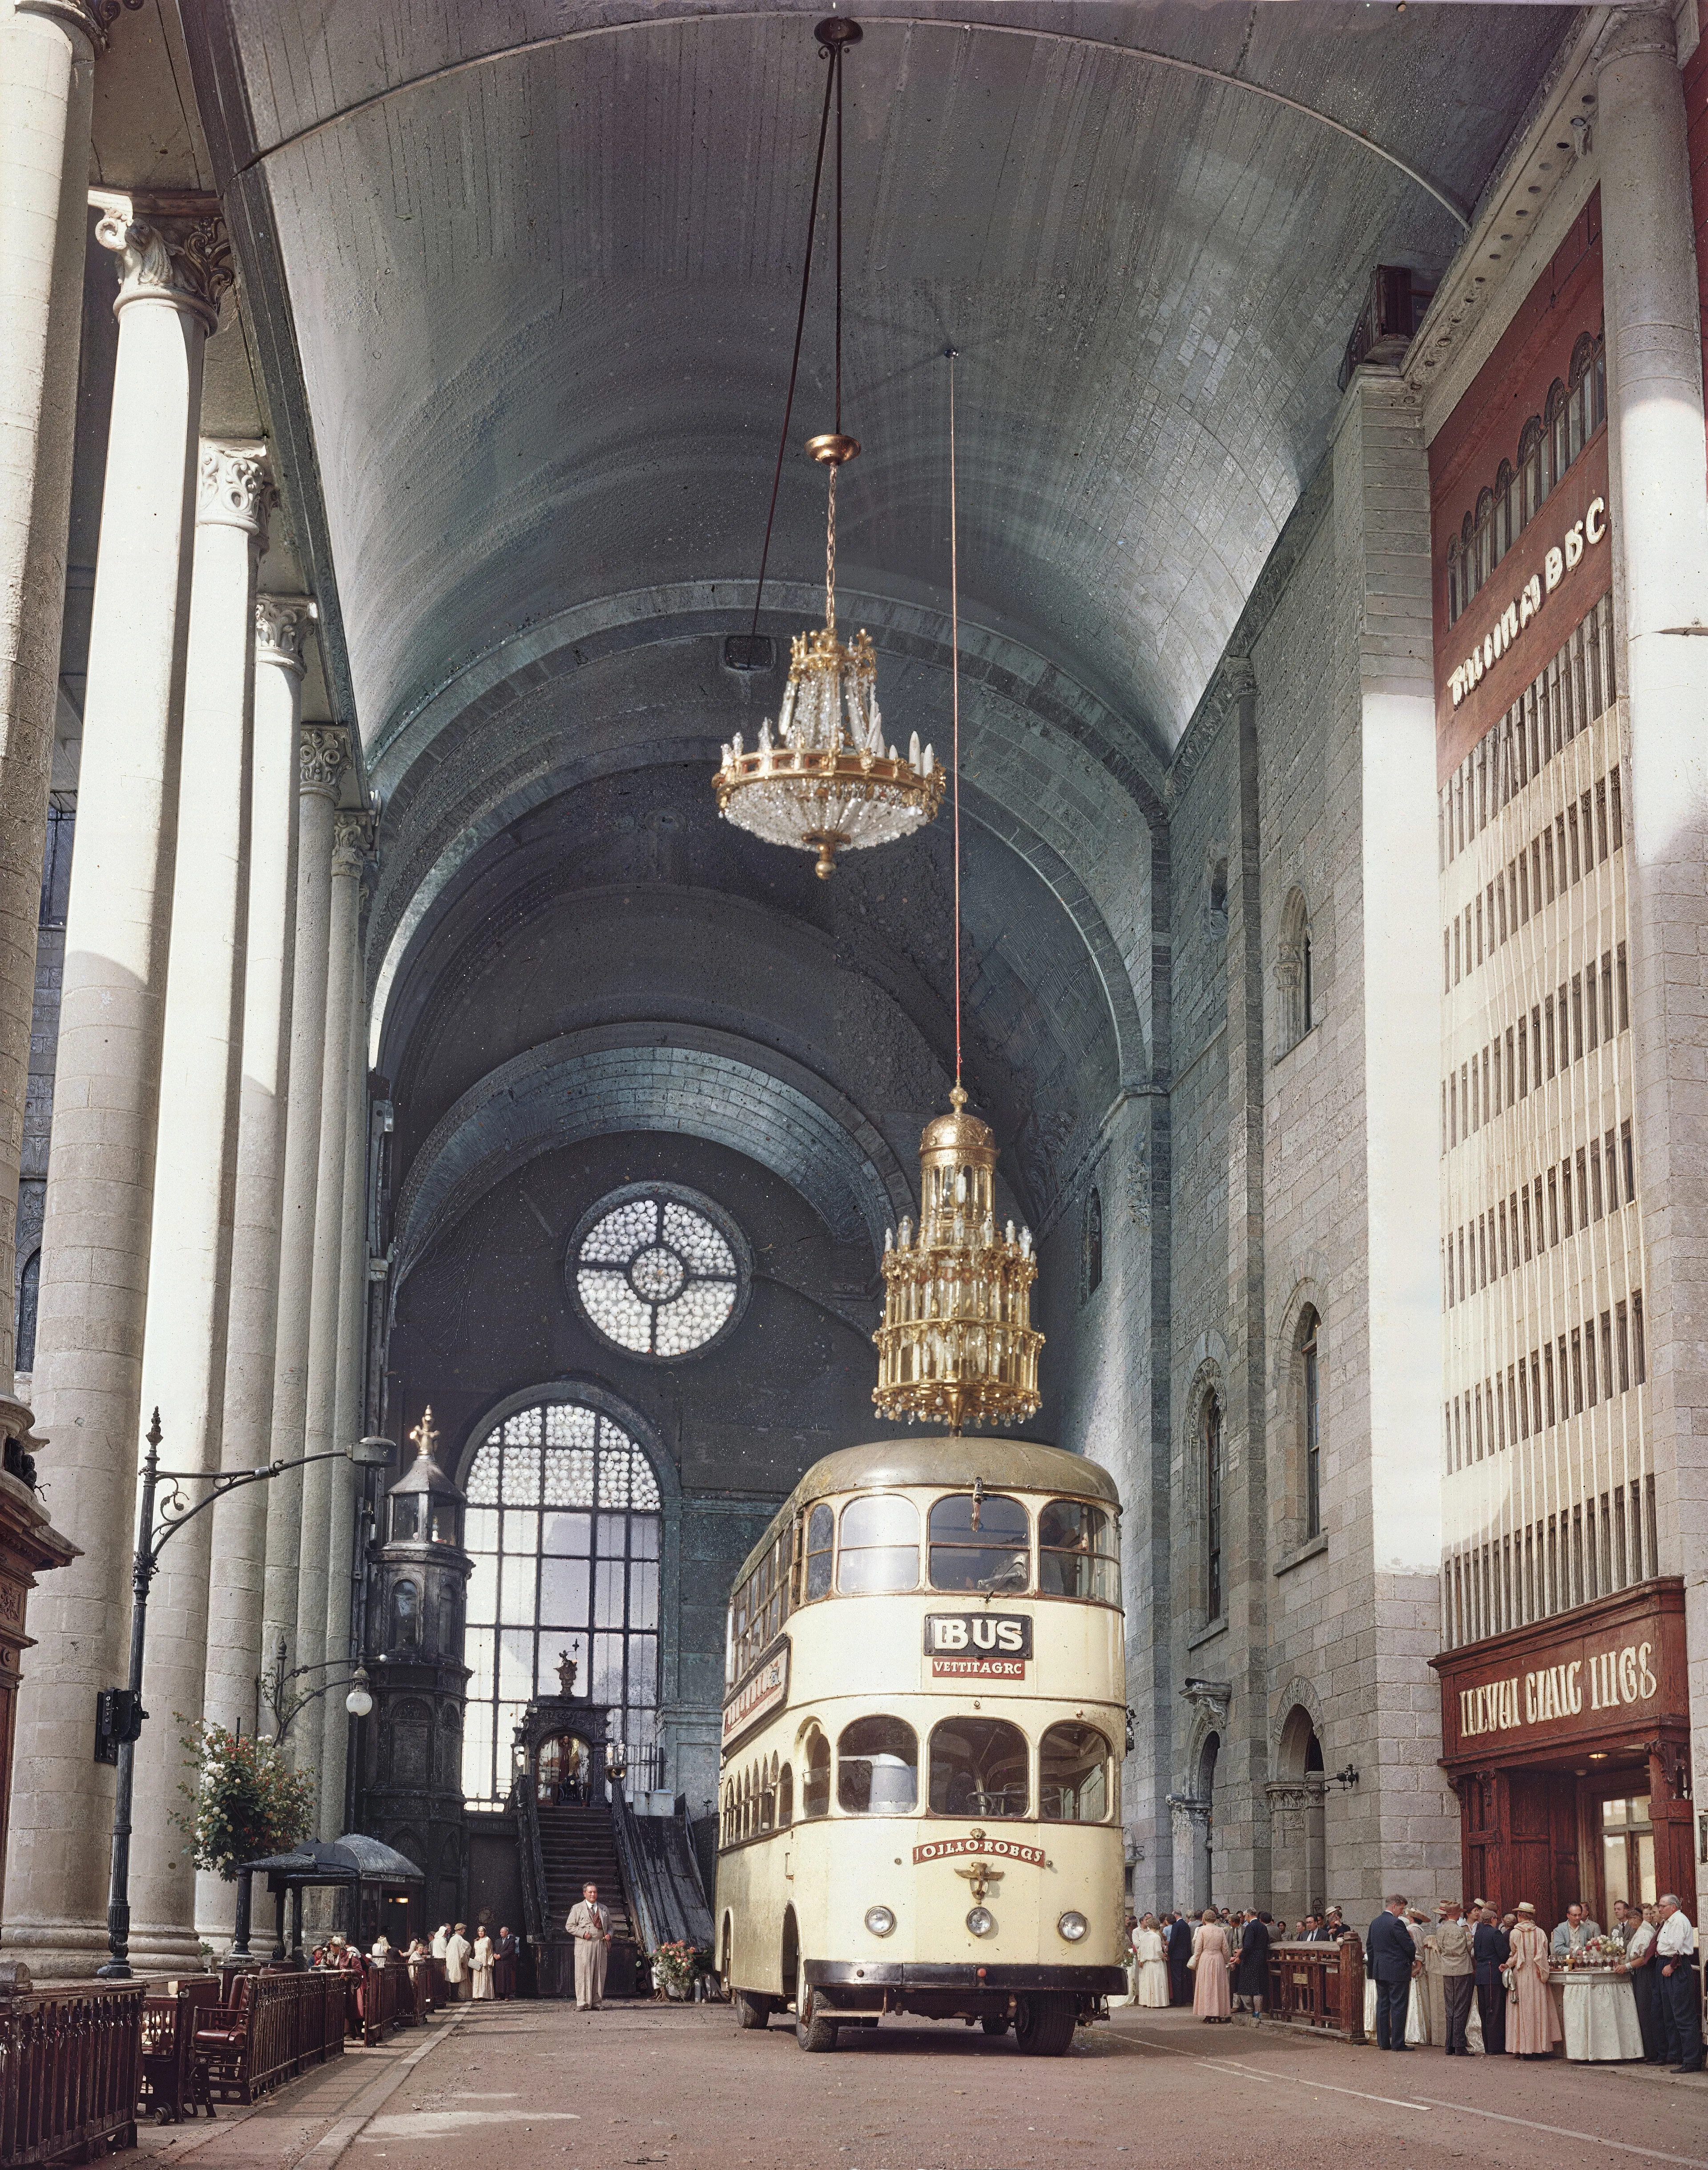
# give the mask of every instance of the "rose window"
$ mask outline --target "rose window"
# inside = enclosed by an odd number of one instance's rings
[[[575,1294],[588,1320],[600,1334],[624,1350],[650,1357],[674,1359],[704,1348],[730,1326],[742,1291],[742,1273],[731,1228],[721,1227],[704,1203],[664,1188],[651,1188],[618,1195],[595,1210],[572,1248],[570,1269]]]

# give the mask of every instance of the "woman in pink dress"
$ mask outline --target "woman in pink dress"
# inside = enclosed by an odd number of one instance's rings
[[[1205,2023],[1228,2023],[1231,2014],[1227,1933],[1211,1910],[1206,1909],[1194,1938],[1194,2012]]]
[[[1550,1955],[1548,1938],[1536,1922],[1534,1904],[1526,1900],[1518,1905],[1517,1921],[1510,1933],[1510,1991],[1507,2012],[1507,2053],[1526,2057],[1548,2057],[1561,2035],[1549,1984]]]

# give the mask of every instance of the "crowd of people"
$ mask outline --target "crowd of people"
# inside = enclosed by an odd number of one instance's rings
[[[366,1953],[340,1933],[334,1933],[311,1952],[312,1967],[344,1972],[359,1978],[394,1958],[399,1958],[413,1975],[440,1961],[450,2001],[484,2001],[507,1998],[516,1994],[517,1963],[520,1956],[520,1941],[508,1926],[501,1926],[495,1938],[485,1922],[477,1924],[474,1939],[469,1940],[465,1923],[442,1923],[430,1941],[416,1936],[401,1953],[382,1929]]]
[[[1675,1895],[1644,1906],[1614,1902],[1614,1922],[1605,1932],[1575,1902],[1550,1935],[1529,1900],[1506,1912],[1482,1900],[1443,1901],[1431,1916],[1394,1895],[1364,1932],[1366,2036],[1384,2051],[1438,2046],[1447,2054],[1550,2057],[1561,2039],[1550,1972],[1584,1963],[1602,1964],[1630,1982],[1646,2060],[1683,2073],[1703,2071],[1702,1989],[1695,1928]],[[1336,1906],[1288,1925],[1263,1911],[1207,1908],[1197,1917],[1175,1911],[1129,1918],[1134,2003],[1142,2007],[1187,2007],[1207,2024],[1229,2023],[1241,2011],[1260,2023],[1269,1990],[1271,1946],[1275,1941],[1331,1943],[1360,1935]]]

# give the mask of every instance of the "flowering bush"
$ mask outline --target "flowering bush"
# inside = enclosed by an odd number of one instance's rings
[[[233,1881],[242,1863],[282,1852],[312,1829],[317,1795],[313,1778],[293,1769],[281,1748],[274,1743],[238,1735],[206,1720],[198,1720],[184,1736],[186,1766],[193,1775],[179,1788],[189,1806],[174,1816],[195,1866]]]
[[[683,1940],[661,1945],[652,1954],[651,1964],[656,1988],[667,1993],[672,1985],[686,1995],[698,1970],[702,1955],[693,1945]]]

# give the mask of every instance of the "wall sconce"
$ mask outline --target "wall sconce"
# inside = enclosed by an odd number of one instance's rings
[[[1350,1761],[1344,1769],[1331,1775],[1331,1782],[1348,1790],[1357,1788],[1360,1782],[1360,1772]]]

